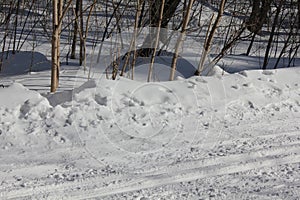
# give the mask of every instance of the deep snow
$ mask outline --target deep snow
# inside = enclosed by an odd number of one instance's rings
[[[135,199],[139,200],[154,199],[300,199],[300,69],[299,56],[295,59],[296,67],[261,71],[261,65],[264,42],[257,42],[252,47],[258,51],[248,57],[243,55],[248,46],[247,42],[240,44],[214,67],[206,69],[206,76],[198,77],[192,76],[200,58],[203,39],[188,34],[181,52],[175,81],[168,82],[171,57],[165,55],[156,59],[152,83],[146,83],[149,59],[138,58],[134,81],[129,79],[132,71],[114,81],[106,79],[106,67],[110,64],[115,50],[113,41],[118,41],[118,36],[104,42],[100,63],[95,63],[95,49],[88,49],[87,71],[73,63],[78,60],[71,61],[69,66],[65,65],[63,56],[58,93],[49,94],[50,76],[50,54],[49,41],[43,39],[32,54],[30,44],[25,44],[26,51],[13,55],[9,53],[0,78],[0,121],[0,199]],[[120,56],[127,52],[132,36],[132,30],[128,28],[123,32],[124,46]],[[204,7],[201,24],[205,25],[211,18],[211,9]],[[212,54],[219,51],[218,40],[213,45]],[[272,68],[276,60],[272,54],[268,68]],[[137,40],[140,45],[146,34],[142,33]],[[286,58],[281,60],[281,67],[286,67]],[[61,53],[65,55],[69,49],[64,46]],[[89,67],[91,67],[91,80],[87,79]],[[171,41],[169,49],[173,49],[176,43]],[[176,41],[179,32],[174,32]],[[32,71],[27,70],[33,65]],[[89,48],[94,44],[88,43]],[[261,41],[266,39],[260,36]]]
[[[18,82],[19,75],[15,77],[15,82],[8,87],[0,89],[0,119],[1,123],[0,158],[0,197],[6,199],[15,198],[58,199],[62,198],[139,199],[197,199],[201,198],[230,199],[297,199],[299,195],[300,153],[299,149],[300,135],[299,115],[300,107],[300,68],[287,68],[289,69],[243,71],[235,74],[217,75],[209,77],[192,77],[188,79],[180,78],[173,82],[157,82],[149,83],[133,81],[125,78],[119,78],[115,81],[107,80],[104,75],[86,82],[76,89],[59,92],[55,94],[44,94],[28,89]],[[79,69],[76,80],[81,80],[83,72]]]

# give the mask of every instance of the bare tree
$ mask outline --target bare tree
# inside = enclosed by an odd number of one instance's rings
[[[195,75],[200,75],[203,69],[205,60],[210,50],[212,42],[213,39],[216,31],[218,27],[218,25],[222,17],[224,11],[226,0],[222,0],[219,8],[217,17],[214,23],[206,41],[205,42],[204,47],[199,64],[198,69],[195,73]]]
[[[78,21],[80,15],[81,16],[79,13],[80,7],[82,4],[82,0],[76,0],[75,13],[75,17],[76,19],[74,21],[74,26],[73,35],[71,51],[71,59],[75,59],[76,57],[76,49],[77,37],[79,26],[79,22],[78,24],[79,20]]]
[[[265,53],[264,61],[263,63],[263,67],[261,68],[266,69],[267,67],[269,56],[270,51],[273,41],[273,39],[278,22],[279,15],[281,11],[282,6],[284,2],[284,0],[280,0],[279,3],[278,7],[277,8],[274,20],[272,27],[272,28],[269,38]]]
[[[267,19],[267,15],[269,11],[271,8],[271,4],[272,0],[253,0],[252,3],[252,11],[248,21],[247,22],[247,26],[248,30],[256,34],[259,34],[263,26]]]
[[[17,34],[18,20],[19,16],[20,4],[20,0],[17,0],[16,10],[15,17],[14,28],[14,32],[13,47],[12,54],[15,54],[16,50],[16,42]]]
[[[157,47],[159,42],[160,32],[162,23],[164,8],[165,4],[165,0],[162,0],[161,2],[161,6],[160,11],[158,23],[156,31],[155,43],[153,47],[154,47],[152,53],[149,69],[148,74],[148,82],[150,82],[152,78],[153,69],[154,61],[156,54]]]
[[[161,21],[161,30],[165,31],[171,18],[173,17],[180,2],[180,0],[165,0],[164,6],[164,10]],[[162,1],[160,0],[149,0],[150,12],[150,27],[158,27],[160,18],[160,9],[162,5]],[[155,37],[156,35],[153,31],[152,33],[150,28],[150,32],[145,39],[142,46],[143,48],[138,52],[138,56],[147,57],[151,56],[153,52],[153,48],[155,45],[155,41],[153,37],[152,39],[153,35]],[[163,33],[160,33],[160,35],[159,40],[165,43],[165,38]]]
[[[171,81],[174,80],[174,79],[176,68],[178,57],[180,47],[181,49],[182,43],[185,37],[188,24],[190,20],[190,14],[194,1],[195,0],[189,0],[189,1],[186,13],[185,14],[184,20],[182,28],[181,33],[178,39],[177,38],[177,43],[176,43],[174,55],[172,60],[170,76],[169,80]]]
[[[133,80],[134,72],[134,68],[136,57],[136,39],[138,31],[139,23],[140,16],[142,12],[142,7],[144,0],[138,0],[137,3],[136,9],[137,9],[135,17],[134,32],[134,34],[130,44],[129,50],[127,54],[125,56],[125,63],[123,65],[120,75],[123,76],[128,64],[132,49],[134,50],[133,54],[132,67],[132,78]]]
[[[62,25],[63,19],[68,9],[72,2],[72,0],[69,0],[66,6],[64,7],[63,8],[64,1],[62,0],[53,0],[53,22],[52,43],[52,57],[51,62],[52,60],[51,75],[51,87],[50,91],[55,93],[59,84],[59,80],[60,62],[60,38],[62,27]]]

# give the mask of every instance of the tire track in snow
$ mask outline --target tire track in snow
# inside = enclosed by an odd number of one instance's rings
[[[274,147],[270,149],[263,150],[259,149],[248,153],[235,155],[230,155],[222,157],[209,158],[201,160],[192,161],[188,163],[181,163],[171,166],[166,166],[159,171],[140,174],[129,175],[108,177],[106,178],[101,177],[89,178],[70,183],[64,183],[56,185],[51,185],[37,186],[34,188],[26,188],[18,190],[12,190],[6,193],[2,192],[2,195],[7,198],[22,198],[34,195],[45,194],[53,197],[67,194],[74,199],[90,198],[104,196],[133,191],[165,185],[194,180],[208,177],[242,172],[258,168],[300,162],[300,154],[299,150],[300,146],[299,142],[284,146]],[[294,134],[300,134],[298,131]]]

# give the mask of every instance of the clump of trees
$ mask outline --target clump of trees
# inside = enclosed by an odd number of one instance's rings
[[[51,92],[55,92],[58,86],[60,65],[62,59],[77,59],[80,65],[86,66],[86,49],[88,45],[94,48],[99,44],[98,62],[100,57],[103,42],[107,39],[129,27],[134,27],[134,35],[130,44],[129,52],[123,57],[125,61],[122,67],[116,59],[116,56],[112,56],[112,79],[124,74],[126,68],[130,66],[132,70],[131,78],[133,79],[135,62],[137,57],[145,56],[150,58],[148,81],[151,81],[153,64],[156,56],[160,54],[159,46],[167,47],[173,35],[163,32],[168,29],[180,32],[173,54],[172,63],[170,67],[170,80],[174,79],[179,54],[186,35],[193,35],[203,48],[198,68],[194,75],[203,75],[203,68],[212,67],[216,64],[225,56],[230,53],[234,53],[234,49],[242,42],[248,42],[248,47],[244,53],[249,56],[259,51],[264,55],[261,68],[266,70],[271,55],[277,60],[273,68],[280,67],[280,59],[287,58],[286,67],[292,66],[299,53],[300,41],[299,31],[300,23],[300,0],[249,0],[245,1],[221,0],[138,0],[134,1],[124,0],[107,0],[103,1],[91,0],[48,0],[42,1],[30,0],[2,0],[0,6],[0,29],[2,38],[0,38],[1,51],[0,58],[0,70],[9,52],[15,54],[22,50],[26,43],[33,43],[31,51],[36,51],[38,40],[47,41],[52,44],[51,55],[52,59]],[[154,27],[144,41],[145,48],[137,49],[137,44],[135,39],[144,27]],[[266,46],[262,49],[260,44],[264,42]],[[209,54],[214,55],[208,59]],[[60,43],[64,43],[63,48]]]

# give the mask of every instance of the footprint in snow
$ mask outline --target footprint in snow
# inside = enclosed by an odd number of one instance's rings
[[[98,95],[95,95],[95,100],[97,103],[98,104],[101,106],[107,106],[108,99],[106,98],[108,97],[102,97]]]
[[[276,74],[274,72],[274,71],[269,70],[265,70],[261,73],[264,75],[268,75],[267,76]]]
[[[230,87],[237,90],[238,89],[239,89],[238,85],[234,85],[232,86]]]
[[[239,72],[239,74],[245,77],[249,77],[248,76],[247,72],[243,71]]]

